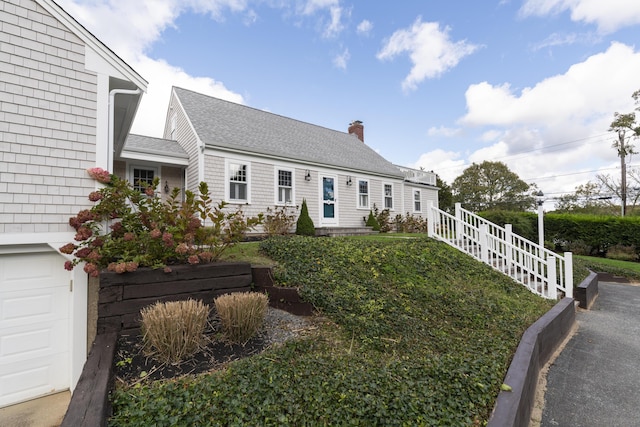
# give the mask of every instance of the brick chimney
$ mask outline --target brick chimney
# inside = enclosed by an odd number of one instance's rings
[[[349,124],[348,133],[351,134],[355,134],[360,141],[364,142],[364,128],[362,122],[363,121],[356,120]]]

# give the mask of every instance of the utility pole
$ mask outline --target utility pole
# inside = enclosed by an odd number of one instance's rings
[[[621,162],[621,215],[623,218],[626,214],[627,189],[626,182],[626,159],[625,136],[625,131],[618,131],[619,145],[619,151]]]

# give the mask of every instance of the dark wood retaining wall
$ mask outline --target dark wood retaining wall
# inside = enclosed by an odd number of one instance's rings
[[[598,273],[590,272],[589,276],[579,285],[574,289],[574,297],[579,303],[579,308],[589,309],[595,300],[598,295],[598,283],[600,277]]]
[[[275,286],[271,267],[252,267],[252,272],[254,287],[255,291],[268,294],[269,300],[269,306],[280,309],[296,315],[305,316],[313,315],[314,309],[313,305],[302,300],[296,288],[281,287]]]
[[[564,298],[525,331],[503,382],[511,387],[512,391],[500,391],[496,401],[493,413],[488,423],[488,427],[528,427],[535,398],[536,388],[540,371],[550,358],[554,351],[569,333],[575,322],[576,309],[574,298]]]
[[[108,417],[111,411],[109,400],[109,391],[113,385],[113,376],[112,369],[117,343],[117,332],[98,334],[93,344],[77,385],[74,391],[67,411],[60,427],[99,427],[106,426]]]
[[[202,300],[206,304],[212,304],[215,297],[225,293],[251,291],[252,273],[250,263],[213,263],[194,266],[182,265],[172,267],[168,274],[161,270],[141,269],[135,272],[119,274],[111,272],[102,272],[100,276],[100,285],[98,303],[97,335],[90,352],[62,423],[61,427],[88,427],[105,426],[112,411],[108,398],[113,382],[112,366],[117,348],[117,339],[120,333],[136,333],[139,329],[140,310],[145,307],[158,301],[174,301],[192,299]]]
[[[111,272],[103,272],[100,276],[100,286],[98,304],[98,333],[134,330],[139,328],[140,310],[145,307],[156,302],[185,300],[190,298],[202,301],[211,306],[215,297],[225,293],[250,291],[252,280],[251,264],[247,263],[213,263],[193,266],[186,265],[172,266],[169,274],[161,270],[141,269],[135,272],[119,274]]]

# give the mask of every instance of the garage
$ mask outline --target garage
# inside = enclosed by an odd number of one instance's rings
[[[0,407],[48,394],[69,389],[71,384],[71,325],[70,321],[71,305],[71,273],[63,269],[64,258],[55,251],[32,253],[0,254]]]

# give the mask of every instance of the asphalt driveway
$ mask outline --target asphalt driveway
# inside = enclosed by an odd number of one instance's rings
[[[590,310],[580,310],[577,314],[578,329],[549,369],[547,376],[547,388],[541,426],[601,427],[609,426],[624,427],[640,427],[640,286],[600,281],[598,297]]]

